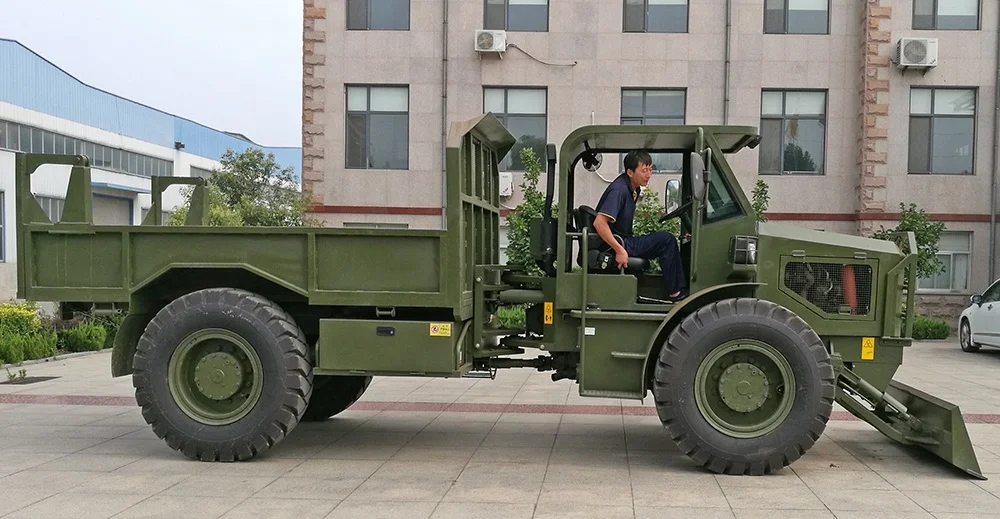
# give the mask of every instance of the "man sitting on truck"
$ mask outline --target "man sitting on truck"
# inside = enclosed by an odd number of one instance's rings
[[[649,153],[641,150],[633,150],[624,157],[625,173],[620,175],[606,188],[596,208],[597,214],[594,227],[603,240],[615,251],[617,267],[624,268],[627,264],[629,256],[647,259],[658,259],[669,300],[676,301],[685,297],[686,283],[676,238],[673,234],[663,231],[643,236],[634,236],[632,231],[634,214],[641,190],[647,186],[652,174],[652,159]],[[624,242],[624,246],[614,239],[613,233],[621,237]]]

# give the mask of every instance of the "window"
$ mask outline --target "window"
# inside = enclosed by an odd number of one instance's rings
[[[944,267],[942,272],[927,278],[921,278],[918,283],[918,289],[927,290],[964,290],[968,289],[969,284],[972,232],[942,232],[938,244],[938,253],[936,257],[940,260]]]
[[[913,29],[918,30],[979,30],[979,0],[914,0],[913,9]]]
[[[494,30],[520,31],[529,32],[546,32],[548,28],[548,0],[485,0],[484,21],[484,28]]]
[[[173,161],[138,154],[62,135],[13,122],[0,121],[0,147],[22,152],[66,154],[70,155],[79,154],[86,155],[89,159],[92,167],[141,176],[172,176]],[[135,159],[132,163],[123,160],[129,156]]]
[[[37,195],[36,194],[35,198],[45,214],[53,224],[60,222],[65,203],[65,199]]]
[[[713,159],[709,165],[709,183],[705,198],[705,222],[712,222],[722,220],[740,214],[741,210],[734,197],[732,191],[718,168],[716,161]]]
[[[829,34],[829,6],[830,0],[765,0],[764,30],[765,34]]]
[[[500,171],[523,171],[524,167],[520,155],[522,148],[532,148],[544,171],[547,158],[546,152],[547,126],[547,93],[545,89],[525,88],[496,88],[486,87],[484,91],[484,113],[494,113],[516,140],[516,144],[500,163]]]
[[[939,174],[972,174],[974,147],[976,93],[974,89],[928,88],[912,88],[910,102],[909,157],[908,169],[910,173]]]
[[[688,29],[688,0],[624,0],[623,27],[623,32],[677,33],[686,33]]]
[[[627,125],[685,125],[686,92],[682,89],[658,89],[654,90],[632,89],[623,89],[621,100],[621,123]],[[673,173],[680,172],[683,168],[683,154],[661,153],[653,153],[653,173]],[[624,164],[619,166],[624,172]]]
[[[409,30],[410,6],[410,0],[347,0],[347,30]]]
[[[5,204],[5,192],[0,190],[0,262],[7,262],[6,253],[5,226],[6,222],[5,215],[6,217]],[[0,122],[0,127],[1,129],[4,123]]]
[[[761,131],[762,141],[759,154],[759,168],[761,174],[822,174],[824,170],[825,140],[825,125],[826,91],[764,91],[762,95],[761,118]]]
[[[408,169],[409,127],[408,107],[409,97],[408,87],[390,86],[348,86],[346,94],[347,108],[347,133],[346,167],[352,169],[388,169],[403,170]]]
[[[982,295],[983,303],[996,302],[1000,301],[1000,280],[989,287]]]

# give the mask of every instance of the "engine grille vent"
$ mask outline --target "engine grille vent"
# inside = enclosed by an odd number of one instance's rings
[[[870,311],[873,275],[871,265],[810,262],[789,262],[786,266],[783,282],[786,287],[827,314],[847,315],[867,315]]]

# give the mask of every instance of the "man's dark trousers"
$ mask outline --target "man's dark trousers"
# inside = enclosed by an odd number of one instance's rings
[[[658,259],[664,280],[667,297],[686,288],[686,281],[684,277],[677,241],[674,235],[665,231],[660,231],[648,235],[623,237],[625,250],[630,257],[635,257],[649,260]]]

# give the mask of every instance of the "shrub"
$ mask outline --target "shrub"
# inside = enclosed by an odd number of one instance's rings
[[[951,332],[951,328],[947,322],[941,319],[929,318],[921,316],[917,316],[914,321],[913,330],[912,334],[914,339],[918,340],[935,339],[944,339],[948,338]]]
[[[113,347],[113,343],[119,329],[125,317],[125,314],[117,314],[115,315],[97,315],[89,316],[87,320],[99,325],[106,331],[106,337],[104,343],[103,348],[109,348]]]
[[[28,303],[8,303],[0,305],[0,364],[17,364],[27,360],[33,360],[53,356],[56,352],[57,338],[55,332],[44,327],[38,315],[36,305]]]
[[[526,323],[525,308],[520,306],[513,307],[502,307],[497,310],[497,318],[502,329],[523,329]]]
[[[73,352],[101,351],[104,347],[107,336],[107,331],[100,323],[92,321],[86,321],[73,328],[66,329],[63,333],[63,340],[66,350]]]
[[[37,312],[37,308],[34,304],[26,303],[7,303],[0,305],[0,333],[16,335],[28,335],[37,332],[41,330],[41,322]]]

